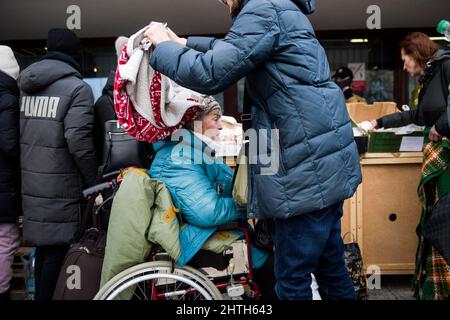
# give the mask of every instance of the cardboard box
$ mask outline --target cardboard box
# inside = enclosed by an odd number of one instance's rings
[[[369,121],[377,119],[385,115],[400,111],[396,107],[396,102],[376,102],[372,104],[360,103],[348,103],[347,106],[350,118],[356,123],[360,123],[364,121]]]

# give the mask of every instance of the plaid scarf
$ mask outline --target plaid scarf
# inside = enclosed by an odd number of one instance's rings
[[[436,251],[434,247],[430,246],[431,247],[430,251],[432,252],[427,255],[425,266],[426,272],[425,270],[426,276],[424,282],[422,285],[422,299],[427,300],[442,300],[450,298],[450,268],[443,257]]]
[[[416,254],[416,267],[413,285],[415,292],[414,296],[418,299],[431,300],[441,300],[450,298],[450,268],[443,258],[427,240],[422,237],[420,231],[424,224],[428,219],[432,213],[432,209],[439,199],[439,190],[450,190],[450,179],[439,179],[443,175],[447,176],[448,172],[450,156],[449,143],[446,139],[437,143],[431,142],[426,145],[423,152],[422,177],[418,189],[419,199],[423,205],[422,214],[417,231],[419,242]],[[424,131],[424,135],[428,136],[429,128]]]

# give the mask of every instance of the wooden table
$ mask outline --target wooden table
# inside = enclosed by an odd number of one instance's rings
[[[422,153],[410,152],[406,153],[367,153],[361,156],[361,164],[363,181],[352,198],[345,201],[344,208],[344,215],[342,219],[342,236],[349,232],[354,236],[362,251],[365,268],[374,265],[378,266],[383,274],[413,274],[415,264],[415,256],[418,240],[415,231],[420,219],[421,207],[417,194],[417,187],[420,180],[422,157]],[[344,239],[345,243],[351,241],[351,235],[347,235]]]

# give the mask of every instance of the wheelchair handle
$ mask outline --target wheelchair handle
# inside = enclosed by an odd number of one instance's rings
[[[111,188],[112,186],[112,182],[105,182],[100,184],[99,184],[86,189],[82,192],[84,198],[87,198],[92,195],[100,192]]]
[[[113,171],[102,176],[102,179],[105,180],[109,180],[115,178],[119,175],[121,171],[119,170],[115,170],[117,171]]]

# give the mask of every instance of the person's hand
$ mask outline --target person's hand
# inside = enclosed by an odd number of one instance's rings
[[[103,203],[103,198],[101,194],[99,194],[95,199],[95,205],[99,206],[100,205]]]
[[[429,133],[429,137],[430,141],[437,142],[441,140],[442,140],[442,135],[439,134],[436,130],[434,124]]]
[[[170,28],[167,28],[169,39],[170,37],[170,40],[178,43],[184,46],[186,46],[187,42],[187,39],[185,38],[181,38],[176,35]]]
[[[171,40],[169,36],[168,31],[165,25],[165,24],[157,22],[152,22],[149,27],[145,32],[144,35],[145,39],[146,39],[150,40],[155,47],[162,42]]]
[[[372,126],[370,129],[371,130],[379,129],[378,128],[378,122],[375,120],[373,120],[370,122]]]

